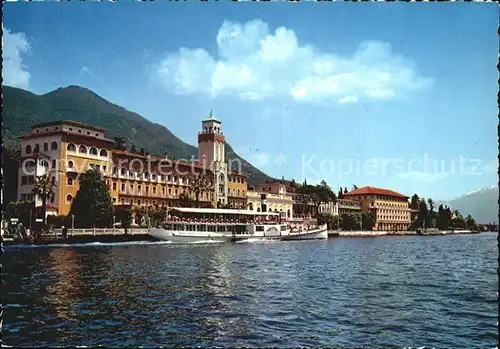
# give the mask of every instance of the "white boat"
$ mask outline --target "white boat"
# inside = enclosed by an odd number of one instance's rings
[[[198,208],[170,208],[166,221],[158,228],[149,228],[149,234],[157,239],[183,243],[206,242],[226,242],[255,239],[297,240],[324,239],[328,238],[326,225],[307,230],[296,227],[292,230],[283,213],[265,212],[256,212],[248,210],[222,209]]]

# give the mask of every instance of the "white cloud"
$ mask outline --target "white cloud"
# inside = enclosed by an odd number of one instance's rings
[[[279,97],[290,98],[306,103],[354,103],[360,100],[378,100],[391,99],[428,86],[433,80],[417,75],[413,62],[393,52],[390,44],[378,41],[367,41],[360,43],[356,51],[350,56],[341,56],[331,52],[325,52],[306,44],[299,43],[293,30],[281,26],[272,32],[264,21],[254,20],[243,24],[229,21],[225,21],[220,28],[216,38],[218,57],[214,57],[203,48],[191,49],[183,47],[178,52],[171,52],[153,68],[154,76],[172,92],[180,95],[185,94],[202,93],[214,97],[227,94],[235,95],[243,99],[256,100]]]
[[[3,60],[3,71],[2,69],[3,84],[23,88],[28,90],[30,74],[27,70],[25,65],[23,64],[22,55],[30,51],[30,46],[25,34],[21,32],[17,33],[12,33],[9,29],[2,26],[3,33],[2,42],[3,52],[2,56]]]

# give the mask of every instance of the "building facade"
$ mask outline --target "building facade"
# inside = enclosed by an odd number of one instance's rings
[[[249,190],[247,194],[248,203],[247,205],[248,209],[257,212],[274,212],[278,213],[281,212],[286,213],[286,217],[289,219],[294,217],[293,206],[293,198],[291,194],[287,192],[286,185],[278,181],[273,181],[260,184],[255,186],[254,190]]]
[[[402,194],[389,190],[367,186],[354,190],[343,195],[343,198],[359,202],[363,212],[373,212],[375,219],[373,230],[388,231],[404,231],[408,230],[411,222],[411,212],[409,206],[408,197]]]
[[[337,199],[336,203],[332,201],[325,203],[321,203],[319,207],[319,213],[331,214],[335,216],[343,215],[344,214],[354,212],[361,212],[361,205],[359,201],[343,199]]]
[[[198,159],[194,162],[184,162],[149,156],[113,149],[114,141],[106,137],[106,129],[72,121],[58,121],[33,125],[30,133],[20,137],[22,162],[19,170],[18,193],[18,200],[34,200],[37,207],[41,205],[41,199],[32,195],[36,177],[45,174],[50,175],[54,184],[55,197],[47,203],[47,214],[68,215],[71,204],[79,188],[79,176],[90,168],[95,168],[101,171],[110,189],[110,194],[114,205],[130,207],[143,206],[183,206],[186,200],[195,201],[202,207],[214,207],[225,205],[242,208],[247,206],[247,175],[229,171],[225,159],[225,138],[221,130],[221,122],[215,119],[211,113],[209,118],[202,121],[202,129],[198,136]],[[202,177],[208,179],[209,185],[197,190],[196,179]]]

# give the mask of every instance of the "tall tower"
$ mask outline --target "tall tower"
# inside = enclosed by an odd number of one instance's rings
[[[228,192],[227,188],[228,174],[227,165],[225,161],[225,138],[221,130],[221,122],[214,117],[212,111],[211,111],[208,119],[202,121],[202,129],[198,136],[198,161],[206,168],[211,169],[214,175],[215,191],[215,198],[217,203],[222,204],[228,204],[228,197],[227,199]]]

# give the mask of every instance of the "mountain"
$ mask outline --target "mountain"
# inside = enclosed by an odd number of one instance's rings
[[[140,115],[129,111],[104,99],[88,89],[77,86],[72,86],[61,88],[40,96],[18,88],[3,86],[3,133],[5,142],[12,150],[17,144],[17,137],[30,131],[30,125],[36,123],[60,120],[72,120],[86,123],[108,129],[108,138],[122,137],[129,142],[128,146],[135,145],[136,149],[143,148],[154,156],[163,157],[167,154],[170,159],[190,158],[197,155],[197,148],[184,142],[174,135],[167,127],[149,121]],[[226,159],[236,159],[241,161],[243,171],[248,174],[250,184],[255,184],[270,179],[267,175],[236,154],[230,145],[226,143]],[[238,161],[234,161],[234,168]]]
[[[499,190],[498,186],[491,186],[493,187],[482,188],[468,193],[464,195],[448,201],[439,202],[449,206],[453,210],[459,210],[465,217],[469,214],[476,219],[477,222],[482,223],[488,223],[499,222]]]

